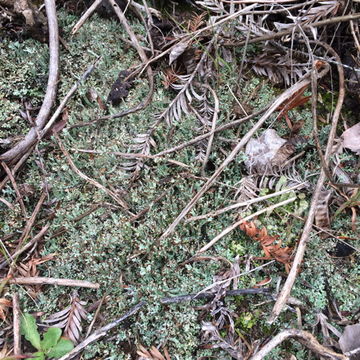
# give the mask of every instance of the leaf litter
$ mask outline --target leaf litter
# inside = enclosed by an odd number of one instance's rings
[[[38,276],[43,270],[52,268],[46,246],[56,232],[36,237],[40,224],[49,221],[62,226],[60,234],[69,233],[69,246],[62,237],[55,272],[73,277],[80,274],[94,279],[106,272],[103,282],[111,293],[112,309],[106,314],[110,322],[117,302],[122,309],[133,304],[135,299],[150,298],[158,309],[156,299],[167,292],[201,291],[199,284],[213,280],[212,298],[197,308],[201,315],[197,321],[171,308],[162,308],[147,318],[142,310],[130,328],[136,329],[129,339],[132,356],[153,359],[186,358],[218,354],[212,349],[219,349],[236,359],[250,358],[267,351],[272,343],[266,334],[280,334],[286,324],[294,324],[296,312],[298,324],[304,318],[306,330],[311,327],[308,317],[314,315],[314,301],[309,297],[306,308],[287,308],[276,327],[267,328],[264,319],[270,311],[269,302],[257,302],[260,292],[251,300],[246,296],[226,298],[230,290],[264,286],[275,300],[279,290],[270,279],[277,276],[285,281],[282,265],[288,273],[296,255],[302,223],[315,188],[313,178],[317,177],[322,165],[312,144],[312,121],[308,108],[317,104],[305,92],[311,90],[306,86],[288,96],[262,127],[258,137],[249,140],[236,165],[228,165],[224,176],[214,182],[193,211],[215,211],[227,204],[250,201],[260,196],[302,183],[307,185],[296,190],[296,202],[281,207],[269,215],[259,215],[256,221],[243,222],[234,236],[226,238],[212,251],[227,258],[231,265],[228,270],[206,263],[201,269],[189,264],[180,271],[189,272],[182,279],[178,268],[167,273],[167,267],[182,262],[214,232],[262,207],[286,200],[293,192],[257,205],[250,203],[239,210],[221,215],[217,221],[210,217],[188,229],[177,229],[173,239],[162,238],[161,244],[156,242],[173,217],[184,209],[183,199],[192,197],[199,185],[195,181],[206,181],[249,128],[249,123],[232,125],[209,146],[207,138],[212,136],[214,114],[219,113],[220,124],[234,120],[235,109],[224,85],[234,88],[233,94],[248,93],[247,97],[236,99],[237,106],[253,111],[271,103],[272,89],[261,86],[251,70],[279,86],[287,87],[309,76],[311,71],[321,71],[324,63],[334,65],[339,61],[320,48],[328,49],[321,27],[333,32],[338,21],[344,23],[350,30],[342,35],[350,43],[356,42],[356,31],[350,28],[356,17],[342,18],[340,1],[283,5],[279,2],[246,5],[218,0],[194,1],[195,6],[182,21],[181,8],[176,6],[163,20],[152,4],[132,2],[130,9],[143,26],[134,25],[134,31],[144,31],[140,42],[127,31],[131,39],[127,46],[143,47],[151,61],[145,66],[155,69],[155,79],[160,87],[156,89],[154,102],[141,115],[129,115],[126,120],[103,122],[104,118],[121,117],[143,108],[144,93],[142,77],[137,77],[133,57],[127,64],[119,63],[110,70],[101,68],[106,80],[91,83],[63,111],[61,120],[52,127],[52,132],[63,138],[62,152],[71,160],[73,172],[79,165],[86,174],[81,179],[98,178],[90,183],[105,187],[116,197],[125,197],[130,205],[124,213],[92,190],[89,184],[84,186],[74,180],[75,174],[57,180],[52,168],[65,168],[56,150],[57,144],[47,137],[48,144],[34,149],[40,171],[36,181],[16,172],[22,166],[9,162],[13,175],[4,167],[1,202],[7,209],[4,219],[3,261],[13,255],[17,237],[12,228],[31,236],[33,249],[48,255],[38,258],[26,259],[27,244],[14,270],[8,266],[4,275]],[[352,300],[354,290],[336,277],[334,270],[352,276],[350,263],[338,263],[328,256],[331,247],[320,240],[327,238],[331,244],[355,237],[358,206],[356,191],[349,192],[348,187],[359,185],[355,169],[359,148],[358,123],[344,131],[340,141],[343,147],[356,153],[337,153],[329,168],[337,174],[341,171],[346,184],[335,185],[330,177],[320,191],[314,217],[320,236],[313,235],[309,246],[321,254],[324,265],[310,269],[319,275],[319,279],[300,279],[324,288],[328,298],[334,288],[339,287],[336,297],[330,301],[343,308],[337,313],[351,323],[357,321]],[[85,303],[74,292],[70,305],[42,322],[60,327],[73,342],[82,344],[83,325],[89,315],[84,308]],[[26,222],[20,215],[31,208],[33,195],[43,184],[49,198],[47,210],[39,203],[40,219]],[[81,220],[90,217],[96,225],[94,229],[86,220],[76,228],[68,219],[76,207],[87,207],[95,198],[98,203],[99,215],[85,209],[82,215],[75,211],[75,218]],[[62,304],[60,291],[37,287],[28,292],[33,297],[46,296]],[[156,151],[166,151],[180,142],[186,145],[174,156],[176,160],[156,156]],[[321,356],[328,353],[304,334],[302,345]],[[0,316],[9,324],[11,301],[2,297]],[[295,347],[280,347],[275,358],[299,355]],[[313,255],[307,255],[299,268],[299,278],[309,270]],[[347,326],[337,351],[350,352],[351,345],[342,346],[349,331]],[[334,85],[326,78],[318,82],[322,93]],[[173,321],[174,317],[193,329],[187,333],[176,331],[182,326]],[[3,90],[5,97],[22,103],[22,95],[10,98],[6,82]],[[186,143],[205,135],[192,152]],[[328,128],[325,124],[320,130],[320,141],[326,142]],[[33,190],[32,194],[20,193],[18,183]],[[89,61],[82,50],[73,48],[79,59]],[[109,158],[99,156],[99,148],[112,154]],[[358,66],[353,46],[351,67]],[[13,31],[17,31],[11,21],[0,18]],[[63,1],[61,5],[74,10],[72,1]],[[5,141],[0,153],[5,154],[11,144]],[[333,317],[321,324],[331,330]],[[194,342],[201,327],[202,345]],[[104,22],[104,29],[113,25],[118,33],[117,23]],[[157,196],[158,184],[168,197]],[[32,176],[36,170],[27,161],[27,169]],[[127,224],[126,211],[133,221],[122,228],[117,224]],[[259,243],[265,256],[255,256]],[[22,120],[33,118],[22,109]],[[110,129],[110,136],[103,138],[102,129]],[[57,185],[66,178],[65,192]],[[78,149],[91,155],[85,161]],[[94,242],[105,246],[97,253]],[[111,0],[107,7],[107,17],[113,8]],[[113,350],[116,357],[123,356],[122,350]],[[324,311],[330,311],[330,302],[323,304]],[[19,135],[8,130],[5,138]],[[199,162],[203,170],[200,177],[196,168]],[[217,110],[214,92],[222,106]],[[299,22],[303,30],[294,36]],[[171,326],[166,327],[166,316],[171,318]],[[103,231],[111,218],[115,223]],[[297,295],[301,289],[302,283],[293,290]],[[117,114],[118,106],[129,108]],[[122,246],[131,239],[131,249]],[[104,64],[112,61],[105,53]],[[119,1],[120,11],[125,10],[124,3]],[[108,237],[120,238],[114,244]],[[25,90],[25,97],[35,96]],[[270,259],[269,265],[258,262]],[[23,298],[23,306],[28,306],[27,299]],[[109,105],[104,105],[107,92]],[[64,73],[64,83],[70,81]],[[127,232],[128,239],[120,237]],[[137,312],[129,310],[130,317]],[[164,326],[164,332],[155,328]],[[72,148],[69,155],[65,147]]]

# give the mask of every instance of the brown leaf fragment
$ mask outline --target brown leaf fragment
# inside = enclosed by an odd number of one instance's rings
[[[344,332],[341,336],[339,340],[339,344],[341,349],[344,353],[351,352],[357,349],[360,349],[360,324],[356,324],[354,325],[350,325],[346,326]],[[350,357],[351,360],[355,360],[360,359],[360,352],[357,352],[356,354]]]
[[[359,122],[345,131],[342,135],[343,141],[343,147],[347,148],[359,155],[360,155],[360,122]]]
[[[279,262],[284,264],[287,272],[290,270],[292,259],[293,248],[289,247],[282,247],[282,243],[281,239],[277,236],[272,236],[268,235],[266,228],[258,229],[254,222],[245,222],[240,225],[240,229],[246,233],[250,237],[254,240],[260,242],[260,243],[265,254],[265,257],[262,259],[274,259]]]
[[[189,45],[189,41],[180,41],[171,51],[169,57],[169,65],[170,65],[182,54],[183,54]]]
[[[6,322],[6,317],[8,312],[8,308],[12,306],[12,302],[9,300],[5,298],[0,298],[0,318],[1,320]]]
[[[320,227],[323,228],[330,228],[329,204],[329,203],[332,192],[328,190],[324,190],[320,192],[320,193],[318,201],[315,212],[315,224]]]

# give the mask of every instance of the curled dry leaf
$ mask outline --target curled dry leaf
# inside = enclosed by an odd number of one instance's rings
[[[180,55],[184,53],[184,52],[187,48],[189,44],[189,41],[180,41],[171,51],[169,57],[169,65],[171,65]]]
[[[260,242],[260,243],[265,254],[265,259],[274,259],[279,262],[284,264],[287,272],[290,270],[292,260],[292,256],[293,248],[289,247],[281,247],[282,243],[281,239],[277,236],[272,236],[268,235],[266,228],[259,229],[254,222],[245,222],[240,225],[240,229],[246,233],[250,237],[254,240]]]
[[[356,324],[354,325],[350,325],[346,326],[344,332],[341,336],[339,340],[339,344],[341,349],[344,353],[350,352],[352,351],[360,348],[360,324]],[[357,353],[357,355],[351,356],[351,360],[359,359],[360,357],[360,353]]]
[[[342,135],[343,141],[343,147],[347,148],[359,155],[360,155],[360,122],[346,130]]]

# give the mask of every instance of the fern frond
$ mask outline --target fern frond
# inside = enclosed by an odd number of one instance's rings
[[[56,313],[48,317],[48,319],[44,321],[44,325],[47,326],[56,327],[64,329],[64,335],[69,338],[72,342],[77,343],[79,342],[81,336],[82,328],[81,324],[82,320],[86,319],[87,312],[84,308],[85,302],[80,301],[76,292],[72,292],[74,293],[70,296],[71,301],[69,306],[63,310]]]

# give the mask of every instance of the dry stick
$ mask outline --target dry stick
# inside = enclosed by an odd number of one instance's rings
[[[17,293],[16,293],[12,295],[13,315],[13,329],[14,349],[14,355],[16,356],[22,354],[21,349],[21,345],[20,324],[20,315],[19,298]]]
[[[32,227],[40,210],[47,195],[45,191],[41,194],[41,195],[39,200],[35,207],[35,208],[30,218],[27,222],[18,242],[16,249],[17,252],[21,247],[23,243],[27,238],[30,233]]]
[[[4,198],[0,198],[0,202],[1,202],[11,209],[13,211],[15,210],[15,206],[5,199]]]
[[[123,209],[128,210],[129,208],[128,204],[122,199],[114,192],[108,189],[95,180],[89,177],[80,171],[76,166],[72,160],[69,154],[62,143],[58,135],[54,133],[54,136],[60,148],[67,160],[67,161],[74,172],[78,175],[83,179],[96,187],[103,191],[116,201],[116,203],[120,205]]]
[[[79,280],[67,279],[63,279],[43,277],[20,277],[16,278],[13,278],[8,281],[12,284],[25,285],[56,285],[61,286],[80,287],[96,289],[100,289],[100,284],[87,281]]]
[[[214,110],[212,122],[211,132],[213,132],[213,133],[209,138],[207,147],[205,157],[203,161],[202,168],[201,170],[202,176],[205,176],[205,170],[211,151],[213,141],[214,137],[214,131],[216,127],[216,123],[218,118],[219,108],[219,100],[216,93],[209,85],[205,84],[204,87],[205,87],[212,93],[214,100]]]
[[[92,14],[96,9],[100,3],[102,3],[103,0],[95,0],[93,3],[86,11],[81,17],[78,21],[74,26],[71,31],[71,35],[74,35],[81,27],[85,22]]]
[[[118,5],[115,0],[108,0],[112,6],[114,11],[118,17],[121,23],[130,37],[132,45],[137,51],[141,59],[144,63],[149,64],[148,58],[144,50],[141,46],[136,36],[129,25],[124,14]],[[146,68],[149,85],[149,92],[145,100],[133,108],[123,111],[119,113],[99,118],[98,120],[105,120],[112,119],[120,117],[136,112],[145,108],[151,101],[153,95],[154,89],[154,79],[153,72],[150,66],[147,66]]]
[[[20,249],[14,252],[10,257],[14,264],[16,258],[24,252],[31,247],[36,243],[45,235],[48,230],[50,226],[50,224],[47,224],[42,228],[38,234],[34,236],[35,237],[24,246]],[[8,263],[8,261],[6,260],[0,263],[0,270],[4,268]]]
[[[234,209],[241,207],[246,206],[272,198],[292,191],[302,187],[306,183],[301,183],[289,188],[270,194],[252,199],[242,202],[236,203],[232,205],[226,207],[206,214],[197,216],[194,216],[186,219],[185,222],[186,223],[203,219],[215,217],[221,214]]]
[[[23,140],[8,151],[0,156],[0,160],[8,162],[14,162],[19,157],[29,150],[29,149],[37,140],[38,132],[42,130],[50,113],[52,105],[55,101],[59,70],[59,45],[58,26],[56,14],[55,0],[45,0],[46,11],[48,20],[49,38],[49,50],[50,54],[49,67],[49,74],[46,92],[42,105],[35,122],[35,126],[28,133]]]
[[[177,151],[181,150],[186,147],[193,145],[201,141],[202,140],[207,138],[218,132],[226,130],[230,128],[235,127],[241,124],[246,121],[258,116],[265,112],[268,108],[269,107],[267,107],[250,115],[240,119],[234,121],[227,124],[220,126],[213,131],[211,131],[202,135],[200,135],[189,141],[175,146],[175,147],[162,151],[151,156],[156,157],[160,157]]]
[[[13,175],[10,169],[6,164],[6,163],[2,161],[1,164],[10,180],[15,192],[17,196],[18,201],[24,217],[27,218],[27,213],[23,200],[22,196],[17,186],[17,184]]]
[[[312,227],[319,195],[326,177],[324,169],[322,167],[313,196],[307,219],[304,225],[303,231],[302,233],[290,272],[275,304],[268,321],[269,323],[273,323],[279,315],[283,308],[294,284],[299,269],[304,256],[305,251]],[[333,143],[336,133],[336,129],[345,94],[344,79],[344,74],[342,66],[338,64],[339,82],[339,92],[338,99],[331,123],[331,128],[329,134],[328,141],[325,153],[325,161],[328,160],[331,152]],[[332,48],[325,44],[326,48]],[[334,54],[335,51],[331,50]]]
[[[102,337],[106,335],[107,332],[114,328],[127,319],[138,312],[141,308],[145,306],[146,302],[141,302],[136,305],[125,314],[121,317],[113,322],[112,322],[97,330],[93,333],[87,338],[79,344],[71,351],[67,354],[60,358],[59,360],[70,360],[83,350],[86,346],[96,341]]]
[[[203,292],[200,293],[184,295],[169,297],[161,298],[160,303],[165,305],[172,304],[177,304],[183,302],[195,300],[200,299],[209,299],[214,298],[217,294],[210,292]],[[245,295],[262,294],[270,296],[270,288],[255,289],[257,288],[250,288],[248,289],[241,289],[229,290],[225,292],[224,296],[234,296]]]
[[[346,22],[351,20],[355,20],[360,18],[360,13],[351,14],[343,16],[335,17],[323,20],[309,24],[297,24],[286,30],[280,31],[276,33],[267,34],[265,35],[250,39],[247,44],[250,44],[265,41],[276,39],[291,34],[294,30],[300,26],[304,29],[315,27],[319,27],[323,26],[337,23],[342,22]],[[246,41],[245,40],[232,44],[231,45],[239,46],[244,45]]]
[[[292,86],[277,97],[269,108],[253,127],[241,140],[238,144],[200,190],[190,201],[185,207],[179,215],[157,241],[158,244],[170,234],[173,232],[176,227],[188,213],[205,192],[211,187],[213,183],[226,167],[236,156],[241,149],[255,133],[279,106],[295,93],[310,83],[309,76],[306,76],[303,80],[299,81]],[[329,68],[325,68],[318,76],[321,77],[326,74]]]
[[[32,146],[27,153],[24,154],[21,158],[16,164],[13,168],[12,171],[13,176],[15,176],[16,173],[21,167],[25,162],[32,152],[32,150],[34,146]],[[0,186],[0,190],[2,190],[9,180],[9,176],[5,176],[3,180],[1,181]]]
[[[82,82],[86,80],[95,68],[100,59],[100,57],[96,59],[95,63],[89,66],[87,70],[83,73],[79,80],[75,83],[65,96],[46,125],[40,133],[38,139],[39,141],[44,136],[51,127],[58,117],[69,100],[81,84]]]
[[[262,209],[236,222],[222,231],[222,232],[213,239],[199,250],[196,255],[206,251],[207,250],[212,246],[219,240],[232,231],[237,228],[245,221],[247,221],[265,212],[274,210],[274,209],[285,205],[296,200],[297,198],[296,196],[291,198],[270,206],[264,209]]]
[[[311,351],[325,359],[338,360],[348,360],[349,358],[344,355],[336,353],[320,344],[314,336],[308,332],[303,330],[293,329],[288,329],[281,332],[274,337],[256,353],[248,360],[261,360],[273,349],[284,341],[290,338],[293,338],[301,343]]]

